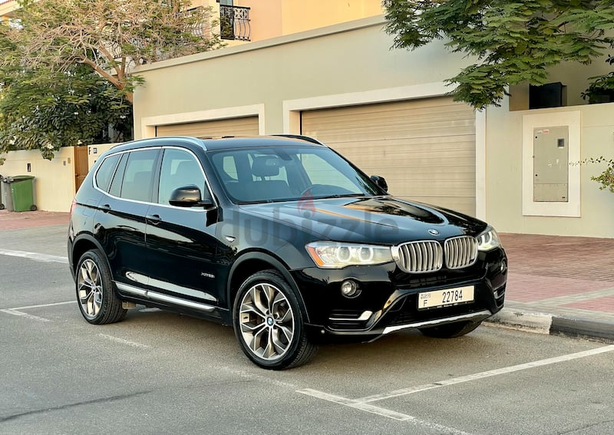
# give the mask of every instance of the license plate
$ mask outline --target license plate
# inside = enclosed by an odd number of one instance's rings
[[[420,293],[418,299],[418,309],[425,309],[456,305],[471,302],[474,300],[474,286],[467,286],[456,288],[436,291]]]

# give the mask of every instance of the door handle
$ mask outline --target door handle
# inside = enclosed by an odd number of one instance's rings
[[[104,212],[108,212],[112,210],[111,206],[109,204],[105,204],[101,206],[100,205],[100,209]]]
[[[147,221],[153,223],[151,224],[156,225],[162,221],[161,217],[157,214],[153,214],[155,215],[147,215],[146,218]]]

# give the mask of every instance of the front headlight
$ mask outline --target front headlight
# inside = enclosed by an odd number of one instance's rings
[[[496,231],[492,227],[488,227],[486,231],[481,234],[477,237],[478,243],[478,251],[489,251],[496,248],[501,247],[501,243],[498,235]]]
[[[332,242],[314,242],[306,245],[307,251],[318,267],[323,268],[341,268],[354,265],[370,265],[381,264],[393,261],[390,247]]]

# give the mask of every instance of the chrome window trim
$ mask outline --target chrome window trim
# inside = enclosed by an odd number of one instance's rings
[[[178,207],[165,204],[161,204],[156,202],[148,202],[124,198],[113,195],[98,187],[96,179],[97,174],[104,161],[108,158],[112,156],[128,153],[152,150],[179,149],[192,155],[198,164],[204,177],[207,188],[214,203],[212,207],[207,209],[185,208],[180,208],[188,211],[201,213],[220,207],[211,188],[211,185],[199,159],[197,157],[195,153],[188,149],[179,146],[167,145],[161,145],[152,147],[140,148],[114,152],[106,156],[100,164],[93,175],[93,183],[94,189],[111,198],[118,200],[148,205],[153,205],[172,209],[176,210]]]

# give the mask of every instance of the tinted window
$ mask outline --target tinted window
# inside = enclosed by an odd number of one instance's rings
[[[143,151],[134,151],[130,152],[127,161],[121,186],[121,192],[120,196],[123,198],[147,202],[151,201],[152,183],[154,168],[158,150],[145,150]]]
[[[169,199],[173,190],[190,185],[196,185],[201,191],[201,195],[205,197],[206,187],[205,178],[203,172],[199,163],[192,154],[183,150],[175,149],[166,149],[164,153],[160,175],[159,196],[158,202],[162,204],[169,204]]]
[[[379,190],[370,179],[360,172],[353,168],[351,164],[330,149],[322,147],[272,147],[263,148],[228,150],[213,153],[212,160],[216,171],[230,197],[237,202],[257,202],[297,200],[307,197],[320,198],[346,196],[360,196],[378,194]]]
[[[112,196],[120,197],[122,182],[128,157],[129,154],[125,153],[121,156],[121,159],[119,163],[111,184],[109,192]]]
[[[96,184],[99,188],[103,190],[108,192],[111,180],[115,171],[115,169],[121,155],[117,154],[108,157],[102,162],[95,176]]]
[[[351,192],[355,190],[355,182],[357,181],[347,177],[347,174],[336,168],[324,158],[319,155],[311,153],[304,153],[299,156],[302,164],[312,184],[317,185],[333,185],[347,190]]]

